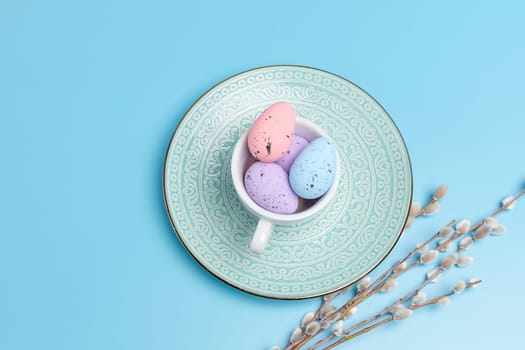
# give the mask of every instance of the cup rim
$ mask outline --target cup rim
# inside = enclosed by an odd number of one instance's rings
[[[325,208],[333,198],[337,190],[340,178],[340,161],[336,146],[336,169],[333,182],[329,190],[310,207],[300,212],[291,214],[280,214],[269,211],[261,207],[251,199],[244,186],[244,180],[243,165],[240,160],[243,153],[249,153],[247,143],[248,131],[246,131],[235,144],[231,160],[231,174],[235,190],[244,206],[257,217],[265,219],[275,223],[294,223],[305,220],[315,215]],[[320,127],[312,122],[300,117],[296,117],[296,125],[310,130],[321,137],[331,137]]]

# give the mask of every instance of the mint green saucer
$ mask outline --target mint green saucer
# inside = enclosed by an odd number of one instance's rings
[[[266,297],[282,299],[300,299],[322,295],[352,284],[379,264],[391,250],[400,236],[407,217],[412,195],[412,176],[408,152],[399,131],[385,110],[367,93],[352,83],[338,76],[312,68],[297,66],[268,66],[240,73],[216,85],[197,101],[184,116],[173,135],[166,156],[164,174],[164,192],[167,211],[176,233],[188,252],[207,270],[221,280],[246,292]],[[341,162],[341,179],[336,197],[320,215],[294,227],[277,227],[264,253],[260,255],[251,254],[249,244],[257,222],[242,206],[233,187],[230,171],[230,160],[235,143],[262,111],[276,101],[287,101],[294,107],[296,114],[321,126],[337,144]]]

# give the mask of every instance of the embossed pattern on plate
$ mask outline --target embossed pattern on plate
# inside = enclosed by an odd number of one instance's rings
[[[229,284],[247,292],[271,298],[290,299],[306,298],[324,294],[349,285],[367,273],[381,262],[398,240],[407,217],[412,193],[412,175],[407,149],[397,128],[384,109],[369,95],[357,86],[338,76],[312,68],[296,66],[269,66],[248,71],[229,78],[211,89],[194,104],[182,119],[173,136],[167,152],[164,173],[164,195],[169,216],[181,241],[193,257],[212,274]],[[235,143],[262,111],[271,104],[281,100],[291,103],[297,115],[320,125],[336,142],[341,160],[341,180],[336,197],[320,215],[294,227],[277,227],[263,255],[256,255],[250,252],[249,243],[257,221],[243,208],[234,191],[230,173],[230,160]]]

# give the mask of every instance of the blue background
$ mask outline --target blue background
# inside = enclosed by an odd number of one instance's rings
[[[303,314],[318,305],[319,300],[287,301],[268,300],[239,292],[210,276],[187,254],[171,229],[164,207],[161,183],[164,155],[172,132],[189,105],[215,83],[244,70],[268,64],[299,64],[321,68],[348,78],[367,90],[389,111],[404,136],[412,158],[415,200],[425,200],[441,182],[451,186],[439,215],[416,223],[382,266],[386,266],[451,218],[479,219],[497,207],[502,197],[519,191],[524,184],[525,115],[523,111],[525,70],[525,8],[520,1],[425,2],[419,1],[256,1],[43,1],[2,1],[0,7],[0,349],[266,349],[275,344],[283,345]],[[405,322],[389,325],[340,348],[375,349],[390,345],[395,348],[432,350],[447,347],[471,349],[513,348],[521,344],[525,258],[523,254],[525,204],[518,207],[501,218],[509,232],[505,237],[486,240],[472,249],[477,262],[468,269],[457,269],[428,293],[443,292],[459,277],[481,276],[484,286],[456,297],[448,308],[428,308]],[[394,295],[373,299],[361,308],[358,318],[381,308]],[[415,285],[424,269],[400,279],[402,289]]]

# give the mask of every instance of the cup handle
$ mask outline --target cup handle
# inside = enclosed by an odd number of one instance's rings
[[[259,220],[252,239],[251,243],[250,248],[254,253],[259,254],[263,253],[264,250],[273,231],[273,222],[261,218]]]

